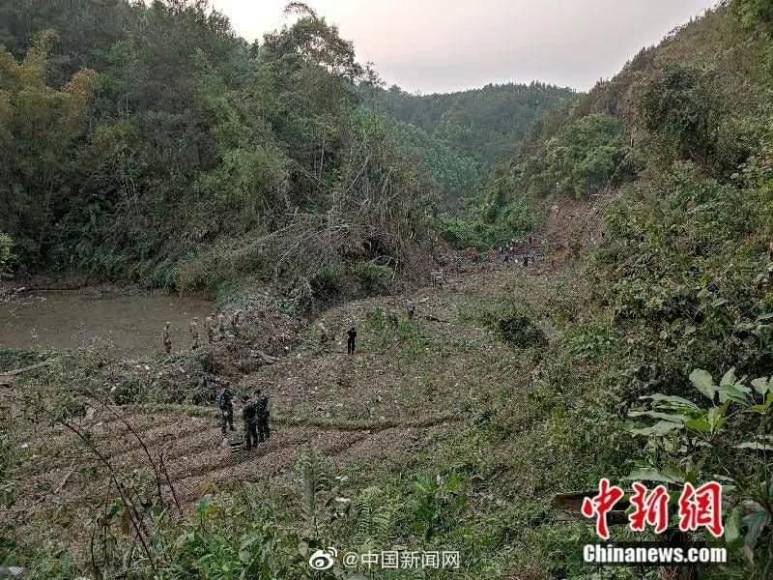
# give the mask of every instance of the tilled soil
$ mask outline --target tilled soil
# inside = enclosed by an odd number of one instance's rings
[[[60,528],[76,530],[110,496],[115,496],[109,470],[120,473],[123,480],[137,472],[136,487],[144,493],[161,493],[168,502],[177,501],[185,512],[198,498],[241,483],[286,476],[306,448],[313,448],[327,456],[336,466],[391,461],[399,468],[410,454],[419,452],[459,426],[459,408],[465,400],[486,396],[485,390],[501,378],[495,368],[513,354],[509,348],[495,340],[489,328],[461,321],[460,305],[469,298],[485,301],[499,295],[520,275],[540,276],[547,265],[519,269],[489,262],[469,263],[461,276],[450,277],[443,286],[423,289],[403,297],[379,297],[353,302],[325,312],[318,321],[337,336],[322,345],[312,325],[298,342],[284,326],[277,346],[261,345],[278,361],[241,373],[225,348],[218,351],[238,393],[262,388],[269,393],[275,422],[271,439],[250,452],[237,445],[242,436],[239,401],[235,410],[236,433],[221,434],[218,413],[213,408],[166,405],[138,405],[97,408],[74,425],[81,437],[63,427],[48,427],[17,436],[15,443],[24,447],[21,465],[15,475],[17,503],[0,517],[21,529],[54,520]],[[416,304],[416,323],[427,343],[405,354],[396,336],[394,344],[367,333],[369,318],[375,310],[405,318],[405,302],[409,299]],[[358,354],[347,357],[344,332],[350,320],[358,321]],[[468,369],[473,361],[477,366],[473,373]]]

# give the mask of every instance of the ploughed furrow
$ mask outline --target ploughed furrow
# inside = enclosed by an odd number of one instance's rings
[[[172,425],[149,432],[138,434],[144,443],[145,449],[132,434],[129,436],[133,442],[123,446],[108,457],[114,465],[125,465],[138,461],[147,462],[148,458],[145,450],[146,447],[154,461],[158,463],[159,456],[163,453],[165,460],[167,464],[177,456],[185,454],[191,454],[192,449],[207,449],[219,444],[219,430],[214,429],[207,421],[178,425]]]
[[[74,465],[82,466],[96,466],[101,462],[71,431],[53,438],[46,449],[38,449],[39,453],[32,452],[31,458],[22,466],[26,477],[35,478],[54,470],[70,468]],[[101,425],[102,433],[95,437],[93,435],[94,431],[84,429],[92,443],[103,456],[113,463],[117,457],[139,450],[144,454],[141,444],[126,426],[118,420],[110,424]],[[180,418],[165,418],[156,421],[147,420],[137,424],[130,424],[149,449],[163,442],[172,429],[181,424]],[[177,435],[194,435],[203,427],[185,423],[185,429]]]
[[[111,465],[117,469],[140,466],[149,470],[161,468],[161,458],[163,454],[163,463],[170,477],[175,477],[175,473],[180,470],[182,465],[198,462],[203,464],[215,457],[222,451],[222,437],[219,431],[205,420],[200,423],[188,426],[183,431],[175,433],[167,429],[153,437],[152,442],[141,434],[150,455],[150,459],[144,448],[138,443],[130,447],[132,451],[114,455],[110,460]],[[97,467],[101,464],[97,461],[91,464]],[[154,465],[150,464],[151,457]]]
[[[48,461],[44,464],[38,464],[39,468],[48,470],[53,467],[64,467],[71,464],[73,460],[83,460],[82,443],[73,432],[63,427],[57,427],[47,432],[36,434],[35,439],[39,442],[30,448],[31,456],[44,455]],[[93,422],[74,423],[75,427],[88,437],[90,442],[101,451],[112,441],[122,441],[128,436],[133,437],[128,427],[121,420],[115,419],[108,422]],[[139,433],[146,431],[155,427],[160,429],[177,423],[179,419],[171,417],[156,418],[139,416],[132,419],[126,419],[135,431]],[[76,453],[70,453],[74,449],[78,449]],[[35,473],[34,468],[31,473]]]
[[[315,448],[326,455],[336,455],[344,452],[353,445],[367,437],[365,434],[330,432],[304,432],[302,436],[283,441],[282,445],[274,448],[268,447],[264,453],[258,453],[253,460],[233,465],[207,475],[215,481],[231,480],[240,481],[253,481],[265,477],[274,477],[293,465],[298,456],[305,447]]]
[[[255,451],[237,451],[241,456],[211,471],[187,477],[176,483],[178,496],[187,504],[223,484],[240,481],[255,481],[276,476],[289,469],[294,465],[302,451],[307,445],[317,449],[326,455],[340,454],[353,445],[367,437],[367,434],[346,432],[315,432],[307,430],[302,430],[296,433],[284,433],[274,434],[267,444],[261,444]]]
[[[305,447],[316,448],[340,466],[352,461],[386,458],[398,451],[402,453],[422,449],[432,434],[447,431],[450,425],[439,421],[415,421],[404,426],[385,426],[375,429],[360,429],[299,423],[289,427],[290,422],[278,425],[269,441],[248,452],[242,447],[230,445],[230,441],[238,441],[242,436],[241,429],[224,439],[216,422],[210,417],[192,417],[188,415],[155,417],[143,422],[151,426],[144,431],[136,428],[158,469],[161,465],[159,459],[162,454],[167,474],[162,474],[162,487],[171,502],[172,496],[165,477],[171,481],[179,502],[187,504],[232,482],[251,481],[275,477],[291,468]],[[36,458],[24,495],[34,504],[51,501],[60,507],[94,503],[102,497],[108,477],[105,467],[83,446],[70,464],[59,461],[53,466],[48,459]],[[106,428],[106,434],[117,434],[109,447],[100,449],[113,467],[121,473],[141,466],[150,471],[151,466],[145,451],[132,433],[117,426]],[[70,435],[71,445],[78,445],[77,437]],[[432,425],[428,427],[417,427],[412,423]]]
[[[410,457],[412,453],[417,453],[427,446],[434,435],[448,431],[448,426],[442,424],[431,427],[425,428],[410,427],[406,428],[398,427],[375,432],[357,441],[343,452],[332,458],[338,466],[355,461],[364,460],[368,461],[377,460],[385,460],[391,457],[397,457],[404,462],[406,457]]]
[[[186,420],[178,420],[151,427],[150,429],[143,431],[137,431],[140,440],[133,434],[128,432],[124,435],[123,440],[116,445],[109,446],[102,453],[109,459],[117,458],[124,455],[129,455],[139,451],[144,452],[143,445],[149,449],[165,446],[168,442],[193,437],[212,426],[207,421],[195,421],[185,417]]]
[[[188,456],[178,458],[173,467],[169,468],[171,478],[173,482],[197,477],[206,476],[213,472],[217,472],[234,467],[240,464],[289,445],[297,445],[308,439],[308,432],[304,430],[274,432],[269,442],[260,444],[255,450],[247,451],[242,448],[231,449],[230,445],[226,446],[219,444],[216,449],[211,449],[194,457]]]

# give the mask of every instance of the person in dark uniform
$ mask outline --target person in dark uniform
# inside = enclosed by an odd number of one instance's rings
[[[269,420],[270,416],[269,401],[268,397],[258,389],[256,393],[256,411],[257,433],[257,439],[258,443],[266,441],[270,438],[270,431]]]
[[[218,406],[221,412],[222,421],[221,426],[222,434],[225,435],[229,427],[231,431],[235,430],[233,422],[233,395],[227,384],[221,390],[217,397]]]
[[[205,330],[207,337],[208,343],[214,343],[214,320],[212,316],[206,316],[204,323]]]
[[[244,406],[242,410],[242,417],[244,422],[245,434],[245,446],[248,451],[258,444],[257,423],[257,406],[256,401],[249,400],[246,396],[243,398]]]
[[[170,333],[170,329],[171,323],[166,321],[163,331],[162,335],[162,339],[164,350],[167,355],[172,353],[172,342]]]
[[[347,338],[347,353],[352,356],[355,353],[357,332],[353,321],[347,331],[348,340]]]

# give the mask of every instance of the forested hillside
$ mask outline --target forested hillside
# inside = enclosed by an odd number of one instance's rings
[[[370,107],[377,111],[383,111],[401,122],[414,125],[433,137],[448,144],[456,151],[476,161],[482,169],[487,169],[513,155],[519,143],[527,136],[535,122],[548,112],[575,95],[573,89],[563,88],[534,82],[528,85],[520,84],[488,85],[482,88],[446,94],[414,95],[393,86],[387,90],[371,91],[367,101]]]
[[[574,90],[534,82],[528,85],[511,84],[501,85],[488,85],[482,88],[446,94],[416,95],[408,93],[395,86],[386,89],[370,87],[363,91],[365,103],[368,108],[400,122],[403,143],[424,160],[446,195],[447,206],[459,210],[462,201],[477,197],[491,170],[500,162],[512,157],[520,144],[543,115],[575,96]]]
[[[458,210],[464,199],[477,195],[491,166],[514,150],[538,117],[570,95],[571,91],[542,85],[489,87],[457,94],[414,97],[396,89],[382,91],[375,76],[357,63],[353,47],[330,25],[301,3],[290,4],[289,11],[299,18],[292,26],[251,45],[236,36],[226,18],[201,2],[75,1],[66,9],[55,2],[0,2],[2,121],[0,201],[9,209],[0,216],[0,230],[13,240],[16,272],[83,272],[101,279],[131,281],[163,288],[210,289],[246,275],[282,278],[295,287],[336,286],[353,267],[365,286],[379,286],[393,274],[364,265],[370,259],[386,260],[403,273],[425,271],[415,261],[426,238],[428,218],[435,210]]]
[[[452,189],[463,194],[501,144],[495,138],[484,158],[443,133],[444,116],[467,119],[477,92],[466,93],[459,110],[446,105],[458,97],[412,97],[381,89],[332,26],[300,4],[297,23],[251,46],[238,39],[222,17],[190,2],[75,1],[82,10],[68,13],[1,0],[4,50],[0,56],[0,205],[0,271],[70,267],[157,286],[220,289],[218,339],[176,339],[139,358],[122,357],[101,344],[70,351],[0,350],[0,517],[0,566],[22,566],[28,579],[114,578],[235,579],[396,577],[545,580],[770,580],[773,576],[773,11],[769,0],[731,0],[668,35],[658,46],[643,49],[617,76],[563,102],[560,88],[489,87],[485,94],[548,94],[562,105],[542,117],[513,156],[494,168],[479,199],[460,219],[442,221],[449,240],[484,248],[535,229],[524,250],[439,256],[431,251],[438,199]],[[584,546],[601,542],[577,503],[598,493],[602,478],[631,492],[633,481],[670,492],[665,533],[631,531],[619,512],[611,519],[611,542],[689,542],[691,546],[728,549],[726,563],[675,566],[607,566],[583,561]],[[215,402],[223,384],[245,402],[259,389],[270,394],[272,435],[253,449],[243,449]],[[342,555],[396,552],[460,554],[460,569],[386,570]],[[676,519],[700,507],[679,500],[682,489],[721,483],[721,535],[701,523],[680,531]],[[425,287],[393,285],[397,275],[420,274],[437,257]],[[332,546],[340,557],[325,570],[310,566],[316,552]],[[392,111],[374,112],[369,92],[394,99]],[[25,299],[14,290],[3,296],[13,309]]]
[[[152,286],[206,289],[250,275],[282,279],[304,292],[340,284],[344,272],[376,288],[398,268],[401,272],[424,271],[417,249],[427,240],[426,216],[437,189],[418,161],[398,147],[400,136],[379,117],[360,108],[357,85],[366,81],[351,44],[340,38],[336,29],[300,3],[287,8],[299,16],[293,25],[250,45],[235,35],[227,19],[201,2],[76,1],[69,4],[4,0],[0,8],[0,152],[0,205],[0,230],[12,239],[16,273],[42,270],[87,272],[98,278],[140,282]],[[379,269],[368,262],[374,258],[392,267]]]
[[[567,326],[545,352],[538,378],[531,383],[529,418],[514,417],[512,408],[505,409],[508,436],[519,437],[527,423],[534,434],[544,429],[552,433],[540,442],[561,456],[538,480],[557,492],[594,486],[600,476],[674,485],[715,479],[726,485],[726,541],[737,558],[733,568],[703,571],[707,578],[771,578],[773,573],[772,485],[773,373],[773,48],[771,3],[765,1],[735,0],[674,31],[657,46],[642,50],[618,75],[542,119],[517,156],[495,176],[476,216],[492,229],[506,224],[512,211],[526,205],[560,213],[570,199],[594,209],[585,218],[594,245],[576,273],[579,289],[567,281],[555,292],[581,291]],[[517,295],[512,304],[554,329],[563,325],[557,310],[518,305],[525,295]],[[563,577],[586,577],[568,561],[552,569]],[[540,534],[553,551],[561,542],[546,526]],[[582,467],[569,474],[560,467],[563,462]],[[570,250],[585,256],[580,242]]]

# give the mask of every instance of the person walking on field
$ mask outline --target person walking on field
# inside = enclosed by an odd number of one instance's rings
[[[357,332],[353,321],[347,331],[348,340],[347,338],[347,353],[354,356],[356,347],[356,340]]]

